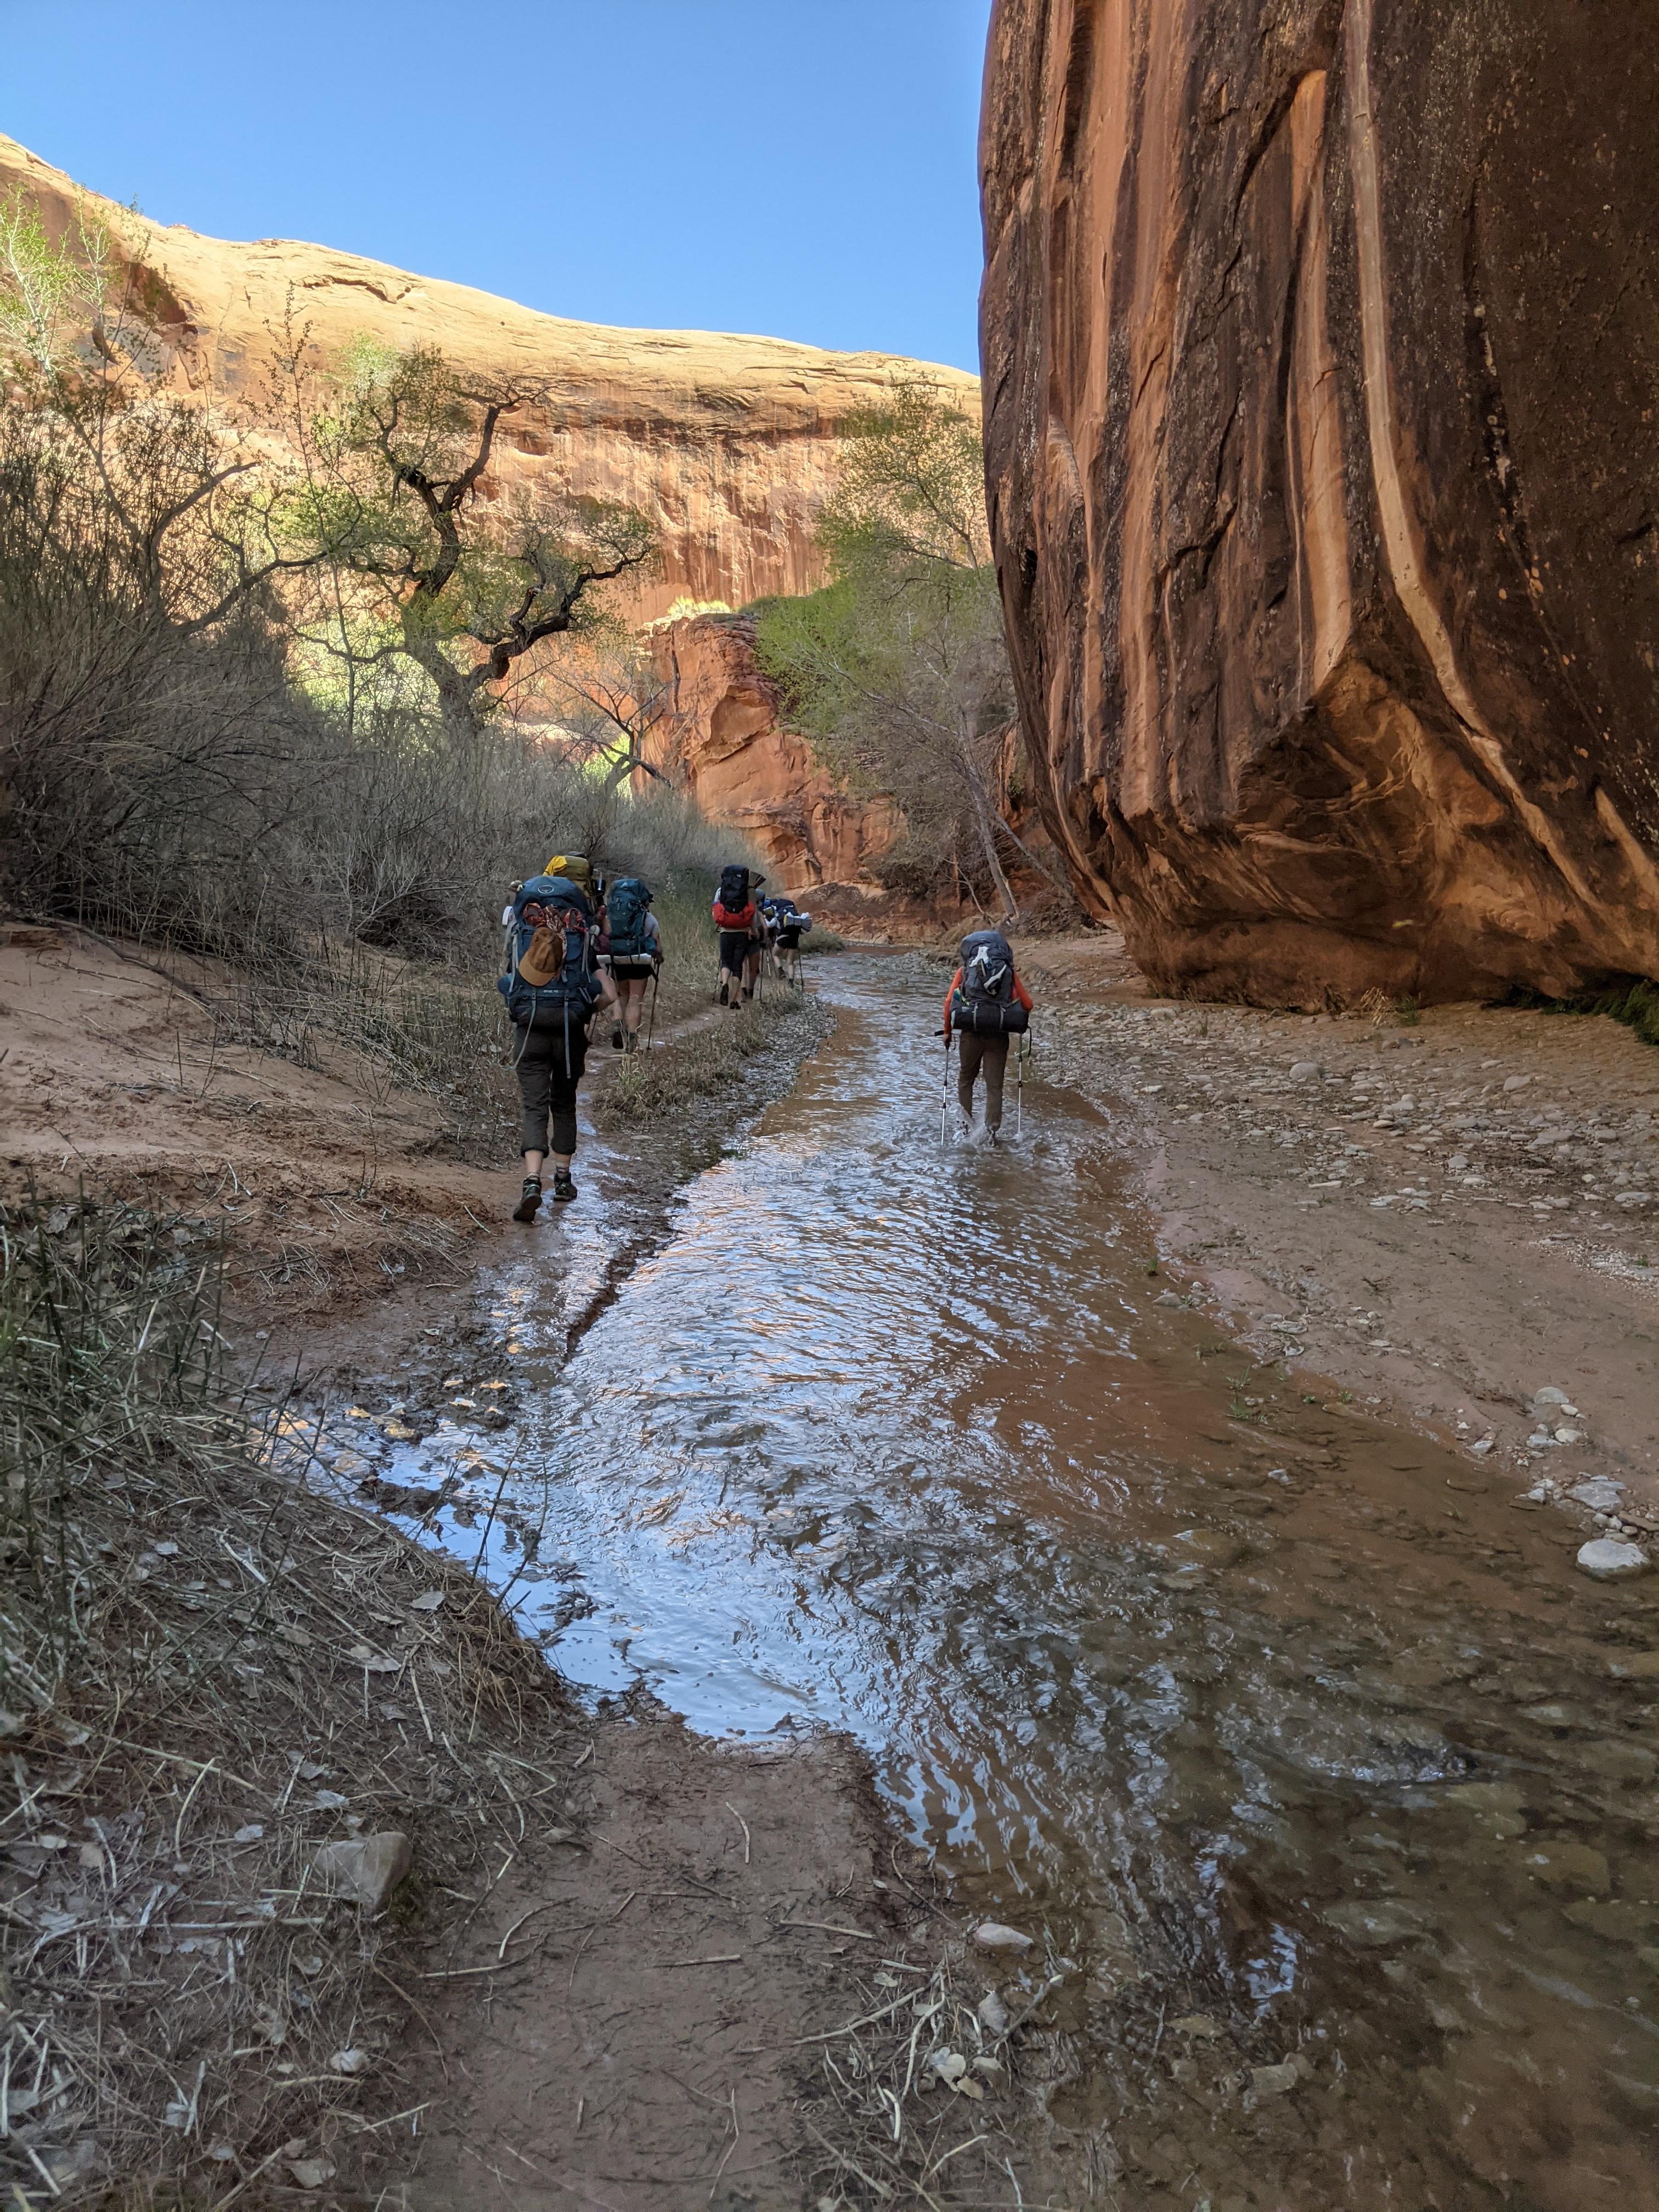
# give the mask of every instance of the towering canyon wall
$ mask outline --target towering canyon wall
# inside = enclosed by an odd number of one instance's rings
[[[252,404],[262,399],[291,330],[308,360],[320,363],[362,333],[398,349],[436,345],[457,365],[483,377],[514,374],[536,382],[546,397],[504,422],[490,474],[492,489],[543,477],[571,491],[621,500],[653,517],[659,528],[665,560],[638,599],[637,614],[653,618],[681,597],[740,605],[762,595],[806,592],[823,580],[811,531],[833,472],[839,427],[852,410],[880,404],[891,370],[916,365],[882,354],[840,354],[769,337],[606,328],[540,313],[458,284],[426,278],[324,247],[279,240],[237,244],[141,222],[0,136],[0,197],[20,191],[37,204],[50,232],[60,235],[84,211],[146,265],[167,373],[178,386]],[[976,404],[977,380],[953,369],[932,371],[968,407]]]
[[[815,757],[805,738],[785,728],[776,690],[755,661],[755,623],[746,617],[703,615],[659,625],[652,634],[658,670],[670,683],[665,710],[647,744],[647,754],[714,820],[738,830],[765,855],[771,883],[799,897],[827,885],[858,887],[868,883],[870,864],[893,843],[902,823],[890,799],[850,797]]]
[[[997,0],[988,58],[981,152],[987,247],[982,332],[990,517],[1042,811],[1087,904],[1121,921],[1135,956],[1164,988],[1310,1003],[1378,988],[1434,998],[1489,994],[1518,982],[1559,993],[1613,971],[1659,975],[1659,19],[1638,0]]]

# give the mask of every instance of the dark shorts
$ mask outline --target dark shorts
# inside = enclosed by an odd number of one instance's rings
[[[786,929],[780,933],[776,940],[777,948],[781,951],[794,951],[799,950],[800,933],[797,930]]]
[[[648,980],[654,972],[652,961],[611,957],[611,972],[614,979],[619,982]]]
[[[719,955],[721,967],[729,973],[736,974],[740,972],[745,962],[756,948],[754,940],[745,933],[721,931],[719,937]]]

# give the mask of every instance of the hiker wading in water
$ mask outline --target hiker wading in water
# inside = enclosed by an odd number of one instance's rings
[[[514,899],[507,931],[507,965],[497,984],[519,1035],[514,1060],[523,1105],[524,1183],[513,1218],[523,1223],[533,1219],[541,1202],[543,1158],[551,1153],[554,1200],[569,1201],[578,1195],[570,1171],[577,1140],[576,1093],[584,1069],[590,1019],[601,1003],[616,1005],[617,995],[609,976],[596,970],[594,917],[586,895],[568,878],[544,875],[522,884]]]
[[[958,1038],[957,1100],[963,1120],[962,1135],[971,1130],[975,1083],[982,1071],[985,1081],[985,1124],[991,1143],[999,1142],[1009,1039],[1025,1033],[1033,1002],[1016,974],[1012,948],[999,931],[973,932],[963,940],[960,962],[945,1000],[943,1035],[948,1053],[954,1030]]]

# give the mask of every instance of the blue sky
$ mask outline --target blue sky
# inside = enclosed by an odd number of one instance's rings
[[[0,128],[98,191],[220,237],[301,237],[490,290],[550,312],[607,323],[758,331],[842,349],[877,348],[976,368],[976,296],[981,259],[974,146],[988,0],[538,0],[517,8],[373,0],[0,0]]]

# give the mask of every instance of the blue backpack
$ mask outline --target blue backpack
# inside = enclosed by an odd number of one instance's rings
[[[507,967],[497,984],[513,1024],[527,1033],[563,1030],[568,1069],[570,1027],[584,1027],[602,994],[593,970],[594,933],[592,911],[585,894],[566,878],[543,876],[526,881],[516,895],[507,933]],[[519,963],[535,935],[535,927],[525,919],[525,908],[532,904],[542,905],[565,931],[565,961],[561,971],[543,986],[532,985],[519,971]]]
[[[641,879],[623,877],[611,887],[607,900],[608,936],[611,957],[626,961],[644,961],[653,957],[655,948],[647,925],[653,894]]]

